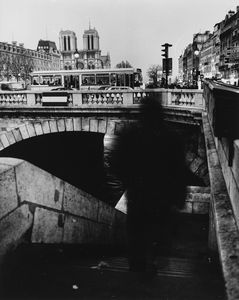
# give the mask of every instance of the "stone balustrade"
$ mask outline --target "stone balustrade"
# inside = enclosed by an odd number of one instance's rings
[[[97,90],[93,91],[92,90],[86,91],[67,91],[67,101],[65,105],[68,106],[95,105],[102,105],[127,106],[136,104],[140,104],[142,98],[146,96],[153,95],[159,98],[163,106],[176,106],[189,107],[204,108],[204,103],[202,91],[198,90],[175,90],[155,89],[151,90],[147,89],[146,90],[132,91],[101,91]],[[5,91],[0,91],[0,105],[12,105],[39,106],[44,105],[44,92],[42,91],[32,90],[34,91],[21,91],[17,92]],[[61,97],[60,95],[66,94],[66,91],[47,91],[53,96],[57,94],[57,97]],[[54,103],[52,103],[53,107]]]
[[[25,93],[0,93],[0,105],[10,105],[14,104],[21,105],[27,105],[28,103],[27,98],[27,94]]]

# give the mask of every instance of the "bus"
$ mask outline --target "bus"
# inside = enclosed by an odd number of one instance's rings
[[[72,89],[77,90],[96,89],[113,86],[128,86],[132,88],[139,87],[142,85],[142,73],[141,69],[127,68],[114,68],[110,69],[99,69],[63,70],[41,71],[33,71],[31,74],[31,89],[42,88],[48,88],[48,90],[56,89]]]

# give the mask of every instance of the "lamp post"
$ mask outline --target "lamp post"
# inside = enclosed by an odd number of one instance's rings
[[[196,45],[196,48],[193,53],[194,57],[193,68],[194,66],[193,71],[193,84],[196,84],[199,89],[199,56],[200,52],[197,47]]]
[[[78,67],[79,61],[78,61],[80,56],[78,51],[77,48],[74,54],[74,57],[76,61],[76,69],[78,69]]]
[[[192,47],[193,53],[193,60],[194,76],[193,80],[194,82],[197,86],[199,88],[201,87],[200,74],[200,55],[202,48],[202,43],[197,40],[194,40]]]

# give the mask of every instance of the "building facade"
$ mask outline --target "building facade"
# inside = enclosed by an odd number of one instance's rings
[[[215,24],[213,32],[212,41],[213,45],[212,46],[212,59],[211,63],[212,65],[212,78],[220,79],[221,78],[221,74],[219,70],[220,60],[220,43],[221,45],[220,36],[222,23],[218,23],[216,24]]]
[[[178,60],[178,80],[179,82],[183,82],[183,55],[180,55],[179,59]]]
[[[89,26],[89,29],[84,31],[83,38],[83,49],[78,51],[77,44],[77,39],[75,33],[72,31],[67,30],[65,31],[61,31],[59,35],[59,39],[61,56],[61,69],[95,69],[110,68],[111,66],[110,57],[109,52],[106,56],[101,54],[99,39],[99,35],[96,29],[91,29]]]
[[[61,56],[61,69],[75,69],[75,58],[74,53],[76,52],[77,48],[77,40],[76,36],[74,32],[69,30],[61,30],[59,34],[59,48]]]
[[[193,42],[187,46],[182,57],[179,62],[183,61],[183,74],[178,75],[183,78],[184,82],[189,84],[194,83],[198,80],[199,73],[201,78],[206,78],[219,79],[228,84],[239,85],[239,5],[236,11],[229,11],[224,20],[214,25],[214,29],[212,34],[208,31],[202,33],[198,33],[193,36]],[[181,73],[182,66],[178,66]]]
[[[36,70],[60,70],[60,54],[57,49],[53,50],[45,51],[45,49],[34,50],[25,48],[23,43],[18,44],[14,41],[10,44],[11,43],[0,42],[0,74],[1,80],[19,79],[20,78],[26,79],[32,71]]]
[[[57,48],[55,42],[47,40],[39,40],[37,48],[37,51],[42,54],[46,54],[50,55],[47,57],[51,59],[51,62],[46,69],[47,70],[60,70],[60,53]]]
[[[220,37],[221,44],[220,45],[220,64],[219,69],[222,75],[223,80],[227,83],[237,85],[239,84],[239,6],[237,6],[237,12],[229,11],[225,18],[222,22]]]
[[[205,33],[200,33],[194,34],[192,43],[189,44],[185,49],[179,61],[179,69],[181,73],[179,76],[182,78],[184,83],[190,87],[197,86],[198,79],[200,66],[200,52],[206,40],[210,37],[210,32],[208,31],[203,32]]]
[[[209,36],[207,40],[204,42],[200,51],[200,58],[199,69],[200,73],[204,75],[205,78],[211,78],[216,74],[213,74],[213,66],[212,62],[213,56],[213,35]]]

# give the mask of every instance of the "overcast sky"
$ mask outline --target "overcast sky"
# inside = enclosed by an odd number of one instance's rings
[[[48,39],[56,42],[59,49],[59,42],[58,38],[60,30],[70,29],[76,33],[78,42],[78,50],[83,48],[82,36],[85,29],[89,29],[89,20],[92,27],[96,28],[100,37],[100,46],[103,55],[109,52],[111,57],[111,64],[113,68],[121,60],[127,60],[135,67],[142,68],[144,75],[151,64],[162,64],[161,45],[167,42],[174,45],[170,50],[170,55],[173,59],[174,69],[174,76],[176,76],[178,60],[184,49],[192,40],[193,34],[207,30],[212,31],[215,23],[222,21],[229,10],[236,10],[239,0],[0,0],[0,41],[5,42],[15,41],[24,43],[25,47],[32,49],[36,49],[39,39]]]

